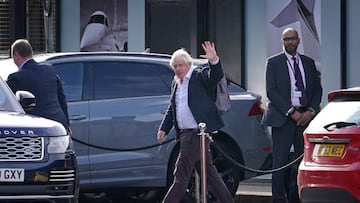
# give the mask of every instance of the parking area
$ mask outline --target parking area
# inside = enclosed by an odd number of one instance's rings
[[[259,176],[240,182],[235,198],[235,203],[271,203],[271,194],[272,196],[271,189],[271,174],[265,174],[267,175],[263,175]]]
[[[234,198],[235,202],[236,203],[271,203],[271,174],[266,174],[268,175],[263,175],[248,179],[241,182],[240,183],[238,189]],[[108,203],[122,202],[123,203],[144,203],[144,201],[142,201],[130,200],[122,196],[119,196],[115,199],[109,200]],[[151,202],[147,201],[147,203],[160,203],[160,201],[155,202]],[[184,203],[196,203],[191,201],[189,202],[181,202]],[[80,203],[86,203],[81,201],[80,201]]]

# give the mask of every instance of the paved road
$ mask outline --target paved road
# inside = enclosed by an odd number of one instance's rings
[[[267,174],[269,175],[265,175],[256,177],[240,182],[238,189],[236,193],[236,196],[234,197],[235,203],[271,203],[271,174]],[[111,200],[108,201],[108,203],[144,203],[144,201],[140,201],[125,199],[124,197],[120,196],[118,198]],[[89,202],[80,201],[80,203],[87,203]],[[152,202],[155,203],[160,203],[158,202]],[[151,202],[147,202],[145,203],[149,203]]]
[[[267,174],[269,175],[264,175],[256,177],[240,182],[238,190],[234,199],[236,203],[271,203],[271,174]]]

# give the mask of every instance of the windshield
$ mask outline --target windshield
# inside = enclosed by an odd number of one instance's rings
[[[12,111],[24,113],[23,109],[22,108],[18,102],[10,89],[5,82],[1,79],[0,80],[0,111]]]
[[[331,102],[327,105],[321,111],[314,119],[310,124],[309,127],[323,127],[330,124],[343,122],[344,123],[351,123],[360,124],[360,101],[341,101],[337,102]]]

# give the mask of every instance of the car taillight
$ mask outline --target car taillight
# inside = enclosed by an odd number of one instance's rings
[[[248,115],[251,116],[261,115],[263,114],[265,110],[261,107],[261,103],[262,102],[258,101],[254,103]]]

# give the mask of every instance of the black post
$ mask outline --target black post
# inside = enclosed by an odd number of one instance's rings
[[[341,41],[340,59],[341,71],[341,76],[340,80],[341,86],[342,89],[347,87],[347,36],[346,38],[347,34],[347,5],[346,0],[341,0],[341,7],[340,5],[341,13],[340,29],[341,31],[340,35]]]
[[[16,39],[22,38],[26,38],[26,0],[17,0],[13,1],[9,1],[10,7],[10,14],[9,18],[10,28],[10,34],[9,41],[11,45]]]

